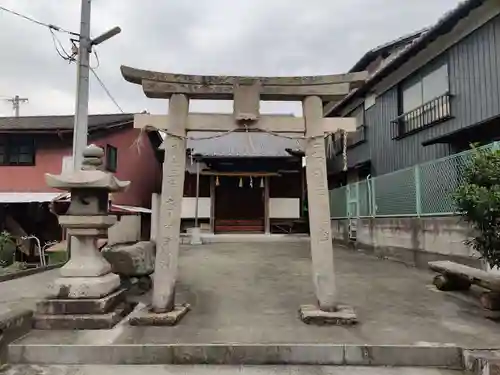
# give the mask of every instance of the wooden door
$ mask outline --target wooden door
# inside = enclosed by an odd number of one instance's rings
[[[260,187],[259,179],[254,178],[251,185],[249,177],[244,177],[240,179],[239,177],[228,177],[224,176],[219,178],[219,185],[215,189],[215,233],[264,233],[265,204],[264,189]]]

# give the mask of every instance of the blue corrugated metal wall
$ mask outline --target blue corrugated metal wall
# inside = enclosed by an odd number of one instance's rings
[[[367,127],[367,142],[348,150],[348,165],[352,166],[368,159],[372,160],[372,175],[380,175],[445,156],[450,155],[450,147],[446,144],[440,144],[423,147],[422,142],[464,127],[483,121],[500,114],[500,17],[496,17],[423,68],[417,74],[430,70],[434,65],[447,61],[449,66],[450,90],[452,97],[451,107],[453,119],[431,127],[399,140],[391,140],[391,123],[398,115],[398,88],[394,87],[377,98],[376,104],[365,112],[365,123]],[[339,171],[342,164],[339,157],[330,164],[332,173]]]

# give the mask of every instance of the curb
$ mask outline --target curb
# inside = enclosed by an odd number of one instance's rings
[[[47,271],[55,269],[62,267],[65,263],[60,263],[56,264],[43,267],[34,268],[21,271],[5,275],[0,276],[0,282],[4,282],[9,281],[20,278],[33,275]]]
[[[9,347],[9,356],[11,364],[93,365],[164,365],[171,364],[194,365],[198,364],[227,365],[333,365],[355,366],[432,367],[463,370],[462,348],[454,346],[410,346],[326,345],[322,344],[310,345],[287,345],[205,344],[187,345],[183,344],[167,345],[138,344],[130,345],[25,345],[13,343]]]

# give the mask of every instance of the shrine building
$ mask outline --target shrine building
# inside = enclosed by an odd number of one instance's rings
[[[181,216],[181,231],[188,231],[195,226],[195,217],[199,218],[199,226],[202,232],[218,234],[227,233],[307,233],[307,212],[304,208],[306,195],[305,182],[305,170],[303,166],[303,152],[299,139],[291,139],[258,132],[248,132],[232,133],[213,139],[200,139],[214,134],[205,132],[190,132],[187,143],[185,180]],[[196,213],[196,201],[198,201],[198,210]]]

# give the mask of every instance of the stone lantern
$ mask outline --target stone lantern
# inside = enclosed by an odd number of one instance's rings
[[[51,187],[71,192],[71,201],[67,213],[59,217],[59,222],[72,238],[71,247],[71,259],[60,271],[60,277],[51,284],[49,298],[38,303],[35,318],[35,327],[39,329],[103,329],[112,327],[129,311],[124,301],[124,290],[120,288],[120,277],[111,272],[111,266],[101,254],[97,246],[97,238],[107,237],[108,228],[116,223],[116,216],[109,215],[109,193],[124,191],[131,182],[118,180],[113,174],[103,170],[104,150],[94,145],[90,145],[85,149],[81,170],[56,175],[46,174],[46,182]]]

